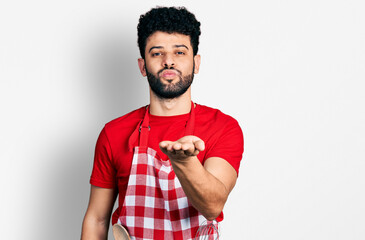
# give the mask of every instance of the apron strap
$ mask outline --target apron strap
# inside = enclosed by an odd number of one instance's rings
[[[150,129],[149,122],[149,104],[146,109],[146,112],[143,120],[142,123],[139,128],[140,135],[139,142],[139,146],[142,147],[147,147],[148,143],[148,138]]]
[[[188,121],[187,122],[185,132],[185,136],[189,135],[193,135],[194,131],[195,123],[195,105],[191,100],[191,106],[190,117]]]

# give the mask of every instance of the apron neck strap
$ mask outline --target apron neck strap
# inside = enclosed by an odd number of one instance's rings
[[[185,132],[185,136],[188,135],[193,135],[194,131],[195,123],[195,105],[192,101],[191,104],[191,106],[190,117],[188,121],[187,122]]]
[[[148,144],[148,138],[150,129],[149,122],[149,104],[146,108],[146,110],[144,118],[140,126],[139,127],[140,136],[139,141],[139,146],[144,147],[146,147]]]
[[[144,118],[142,122],[139,126],[140,137],[139,138],[139,146],[142,147],[146,147],[148,144],[148,138],[150,129],[149,122],[149,106],[147,106]],[[195,121],[195,109],[194,104],[195,103],[191,102],[191,107],[190,116],[187,122],[185,130],[185,136],[188,135],[193,135],[194,131]]]

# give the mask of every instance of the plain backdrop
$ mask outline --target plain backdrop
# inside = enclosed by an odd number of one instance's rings
[[[245,151],[237,184],[224,208],[225,218],[221,225],[221,239],[265,240],[272,239],[288,240],[365,239],[365,149],[364,145],[365,125],[365,5],[363,0],[313,0],[301,1],[279,0],[235,1],[161,1],[71,0],[55,1],[37,0],[0,1],[0,185],[0,239],[79,239],[83,217],[87,206],[95,142],[105,123],[143,105],[148,104],[148,81],[140,75],[137,65],[138,52],[136,27],[140,16],[154,6],[186,6],[202,23],[200,51],[202,58],[201,70],[193,81],[193,101],[219,109],[239,120],[245,136]]]

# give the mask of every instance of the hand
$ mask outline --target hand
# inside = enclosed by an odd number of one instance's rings
[[[195,136],[189,135],[191,136],[185,136],[174,142],[172,141],[162,141],[159,145],[162,152],[169,156],[170,160],[177,161],[181,161],[186,160],[191,157],[198,156],[199,152],[204,150],[205,146],[204,141],[203,141],[199,138]]]

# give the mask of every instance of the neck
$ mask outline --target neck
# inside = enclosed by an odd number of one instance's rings
[[[185,114],[190,112],[191,110],[191,98],[190,87],[184,94],[176,98],[172,99],[162,99],[158,97],[153,93],[151,89],[150,90],[150,114],[158,116],[171,116]]]

